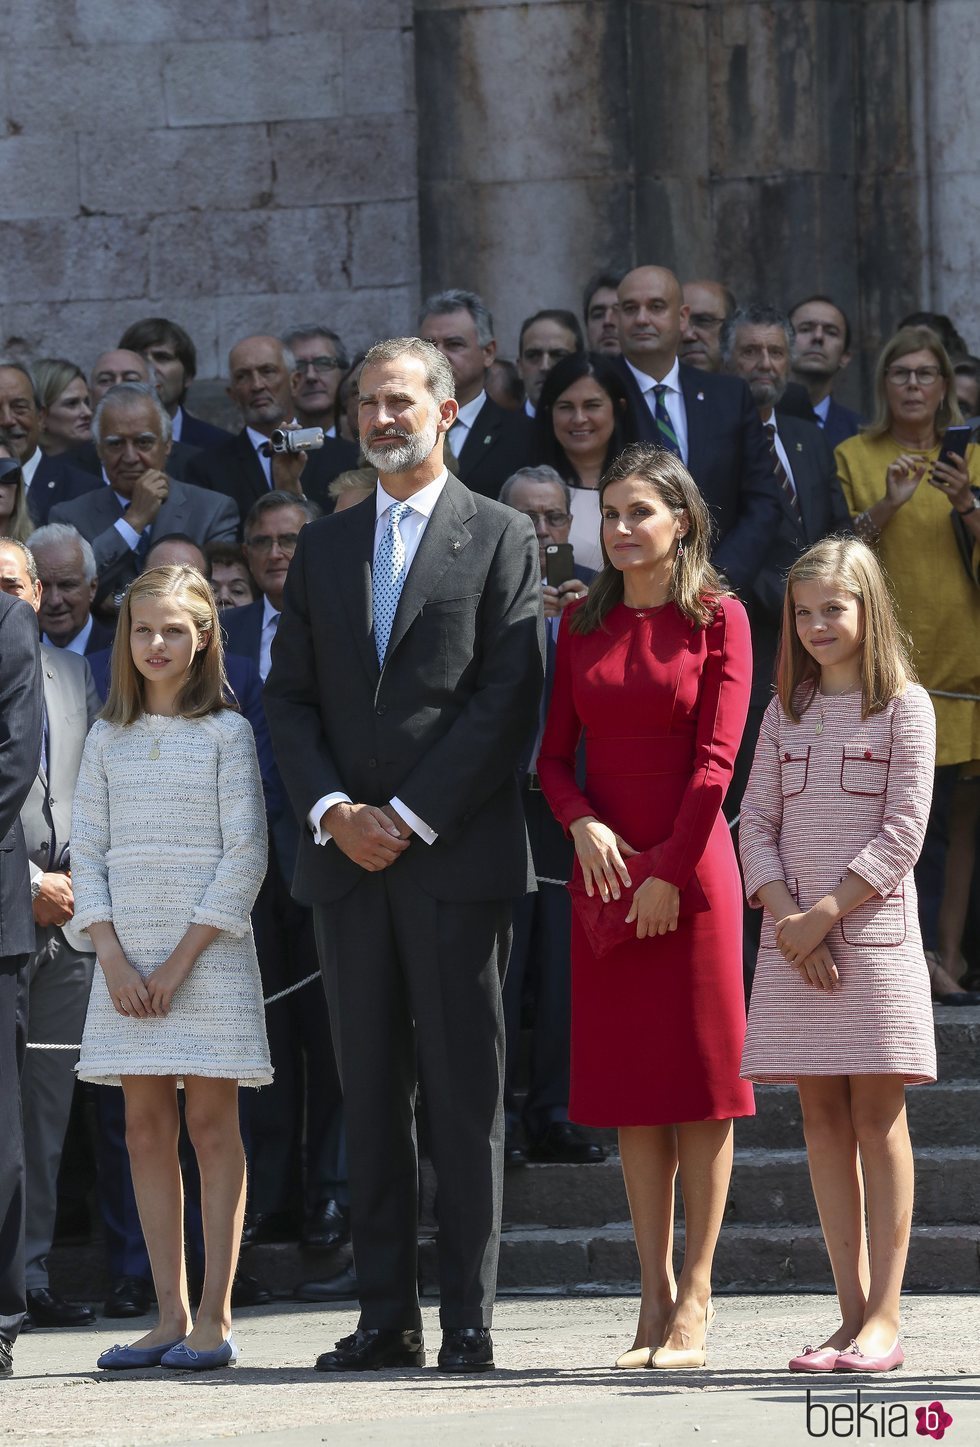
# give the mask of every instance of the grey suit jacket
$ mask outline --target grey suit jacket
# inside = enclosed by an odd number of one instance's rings
[[[70,501],[58,504],[51,510],[50,521],[71,524],[91,543],[95,554],[99,578],[98,601],[125,588],[140,572],[140,560],[115,525],[122,515],[115,492],[109,486],[103,486]],[[238,529],[238,513],[229,498],[171,478],[168,497],[160,508],[150,529],[150,540],[177,532],[188,534],[201,548],[213,541],[236,541]]]
[[[355,801],[383,806],[395,795],[439,835],[430,847],[417,837],[392,866],[435,899],[459,901],[504,900],[533,890],[533,873],[515,770],[534,725],[543,676],[543,631],[539,557],[528,518],[470,491],[450,475],[429,519],[399,600],[383,669],[379,669],[372,622],[372,574],[376,498],[304,527],[289,571],[265,694],[266,712],[281,774],[302,830],[293,891],[304,904],[327,904],[344,896],[365,874],[332,843],[316,846],[305,817],[318,798],[341,791]]]
[[[32,953],[35,941],[27,855],[20,813],[37,771],[41,745],[42,703],[40,649],[36,616],[29,605],[0,591],[0,967],[6,958]],[[3,1018],[0,1027],[13,1031],[14,1020]]]
[[[42,644],[41,651],[44,700],[47,722],[47,759],[43,759],[20,816],[28,851],[32,881],[58,864],[69,842],[72,801],[86,736],[102,704],[88,663],[82,656]]]

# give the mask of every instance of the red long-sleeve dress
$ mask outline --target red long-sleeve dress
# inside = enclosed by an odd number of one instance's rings
[[[722,598],[708,627],[696,627],[672,602],[656,610],[632,610],[622,603],[589,635],[571,633],[565,620],[560,630],[551,703],[537,769],[554,815],[566,829],[576,818],[593,814],[641,852],[666,840],[658,874],[681,889],[695,873],[711,909],[682,918],[675,932],[618,946],[598,960],[573,916],[570,1118],[592,1126],[640,1126],[745,1116],[755,1112],[751,1087],[738,1077],[745,1027],[742,975],[741,882],[729,831],[721,810],[746,717],[751,677],[751,644],[745,608],[734,598]],[[585,791],[575,782],[576,753],[583,728],[586,741]]]

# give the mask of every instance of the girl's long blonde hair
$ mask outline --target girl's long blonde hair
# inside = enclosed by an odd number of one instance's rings
[[[126,726],[134,723],[145,710],[145,681],[134,663],[131,648],[132,609],[142,599],[172,598],[189,616],[200,635],[207,635],[207,643],[194,655],[189,675],[175,702],[175,712],[186,718],[200,718],[226,707],[233,707],[226,674],[218,613],[210,585],[197,569],[188,565],[176,564],[149,569],[132,583],[123,598],[112,652],[109,692],[101,717],[112,723]]]
[[[796,632],[794,585],[814,581],[832,581],[861,602],[864,614],[864,636],[861,660],[862,696],[862,719],[881,711],[915,679],[906,642],[898,625],[886,576],[874,552],[854,537],[829,537],[810,547],[793,565],[788,575],[783,608],[782,628],[777,671],[777,691],[784,713],[797,724],[812,702],[819,685],[821,666],[805,649]]]

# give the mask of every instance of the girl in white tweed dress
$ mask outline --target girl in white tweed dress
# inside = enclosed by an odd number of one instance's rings
[[[122,1086],[133,1180],[159,1307],[159,1324],[140,1341],[102,1353],[98,1364],[107,1369],[158,1365],[192,1368],[227,1365],[238,1357],[230,1333],[230,1294],[240,1243],[245,1193],[245,1163],[238,1118],[238,1087],[272,1081],[258,968],[249,917],[266,868],[265,810],[252,732],[247,720],[224,702],[227,692],[218,619],[210,586],[196,569],[180,565],[152,569],[135,580],[121,606],[108,700],[86,743],[74,800],[71,837],[75,924],[89,932],[98,956],[77,1070],[81,1079]],[[205,1265],[204,1287],[191,1334],[182,1227],[182,1184],[177,1151],[179,1086],[184,1088],[186,1123],[200,1166]]]
[[[748,901],[766,910],[747,1027],[741,1074],[756,1082],[793,1081],[799,1088],[811,1179],[840,1302],[842,1323],[818,1348],[808,1347],[789,1364],[796,1371],[890,1371],[905,1359],[898,1339],[900,1295],[912,1219],[913,1165],[905,1107],[905,1086],[935,1080],[936,1062],[930,984],[920,936],[913,871],[928,822],[935,757],[935,717],[929,697],[913,680],[881,568],[871,550],[853,538],[829,538],[813,547],[791,568],[787,585],[776,697],[766,712],[741,812],[740,845]]]

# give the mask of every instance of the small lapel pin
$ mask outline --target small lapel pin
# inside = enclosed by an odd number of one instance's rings
[[[492,440],[492,436],[489,434],[484,437],[483,441],[484,445],[489,445]]]
[[[453,539],[451,543],[452,548],[454,552],[458,552],[461,545],[458,539]]]
[[[799,453],[803,451],[803,446],[801,442],[796,442],[796,449]]]
[[[700,401],[704,401],[704,392],[698,392],[696,400]]]
[[[54,479],[48,481],[47,485],[49,489],[54,489],[56,484]]]

